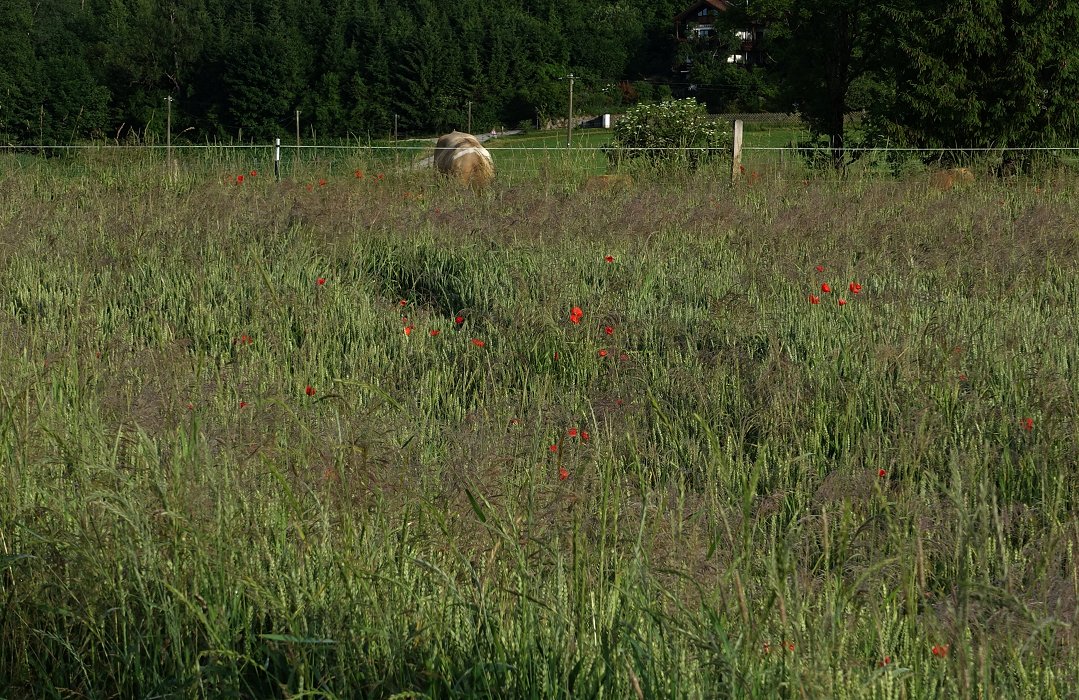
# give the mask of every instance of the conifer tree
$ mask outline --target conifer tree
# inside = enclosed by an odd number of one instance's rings
[[[805,120],[813,133],[825,136],[833,150],[833,162],[838,166],[843,165],[847,140],[845,121],[846,114],[868,107],[862,99],[874,78],[878,48],[883,37],[889,30],[880,5],[859,0],[818,0],[814,2],[800,2],[796,0],[760,0],[753,4],[752,12],[743,8],[731,14],[754,20],[766,26],[766,51],[772,61],[771,67],[779,86],[779,100]]]
[[[27,140],[33,131],[32,124],[36,122],[33,106],[38,104],[35,87],[36,61],[31,36],[32,16],[29,0],[9,0],[0,7],[0,141],[11,142]]]
[[[974,0],[964,3],[929,0],[903,3],[891,12],[897,28],[885,73],[892,88],[890,99],[879,106],[879,119],[891,139],[916,146],[936,148],[975,147],[1012,147],[1073,145],[1079,132],[1079,4],[1057,0],[1036,3],[1025,0]]]

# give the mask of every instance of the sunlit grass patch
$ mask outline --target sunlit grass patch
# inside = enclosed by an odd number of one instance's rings
[[[764,179],[732,186],[718,174],[663,176],[601,194],[510,179],[480,197],[423,172],[402,173],[367,163],[315,164],[278,184],[261,164],[205,162],[172,178],[157,162],[19,161],[0,181],[0,695],[457,695],[774,697],[800,688],[807,696],[1066,697],[1077,665],[1075,573],[1079,283],[1074,235],[1079,215],[1068,180],[979,182],[963,191],[936,192],[919,180]]]

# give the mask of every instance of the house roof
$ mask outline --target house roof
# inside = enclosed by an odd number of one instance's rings
[[[701,10],[707,8],[711,8],[722,12],[730,9],[731,3],[726,0],[699,0],[692,5],[684,10],[675,17],[675,21],[680,23],[690,17],[694,16]]]

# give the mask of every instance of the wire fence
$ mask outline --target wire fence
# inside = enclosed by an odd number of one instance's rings
[[[739,168],[732,173],[731,150],[703,147],[659,147],[643,149],[613,148],[609,129],[579,129],[575,143],[568,144],[563,132],[542,131],[513,136],[493,135],[484,143],[493,156],[499,179],[510,182],[540,178],[555,181],[612,173],[641,171],[643,164],[674,160],[722,176],[775,177],[803,177],[814,172],[833,172],[839,149],[811,143],[809,131],[795,115],[718,115],[725,120],[753,117],[745,128]],[[312,143],[290,144],[264,143],[127,143],[108,141],[79,144],[0,145],[0,154],[23,159],[38,157],[74,158],[121,169],[139,164],[164,165],[195,177],[219,176],[256,170],[294,179],[384,174],[401,176],[431,169],[435,138],[383,143]],[[980,161],[1006,162],[1010,159],[1046,156],[1065,164],[1079,166],[1079,146],[1062,146],[932,148],[855,146],[842,148],[844,174],[886,175],[917,168],[972,165]]]

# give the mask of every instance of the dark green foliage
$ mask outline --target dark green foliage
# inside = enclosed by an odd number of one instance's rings
[[[107,108],[110,95],[107,87],[95,80],[91,67],[92,55],[81,49],[94,41],[94,23],[86,8],[73,0],[48,0],[35,5],[32,17],[31,36],[36,55],[36,104],[27,105],[23,111],[37,111],[37,121],[31,114],[30,135],[46,143],[67,142],[75,138],[98,134],[108,125]]]
[[[963,4],[901,0],[884,5],[846,0],[763,0],[734,4],[719,16],[714,41],[677,45],[673,20],[688,2],[631,0],[608,3],[463,0],[452,5],[425,0],[392,3],[381,0],[163,0],[9,0],[0,11],[0,139],[12,143],[61,142],[98,137],[161,142],[171,96],[172,133],[177,140],[266,139],[294,134],[297,109],[304,139],[384,138],[397,127],[402,135],[427,135],[455,128],[478,131],[553,121],[568,111],[568,74],[575,75],[574,109],[578,115],[615,112],[670,96],[695,97],[714,112],[789,109],[802,115],[818,142],[835,146],[833,164],[845,163],[844,150],[863,141],[935,147],[1037,145],[1067,142],[1079,128],[1079,106],[1073,98],[1079,78],[1079,7],[1073,3],[984,0]],[[749,27],[766,28],[761,52],[768,64],[749,69],[726,62],[739,43],[734,31]],[[844,118],[855,111],[868,117],[857,141],[851,140]],[[671,72],[680,61],[687,73]]]
[[[856,98],[864,92],[858,87],[871,79],[875,47],[892,31],[881,20],[881,11],[878,5],[850,0],[829,0],[811,3],[801,3],[790,0],[764,0],[754,6],[753,17],[768,26],[766,52],[772,57],[782,103],[802,116],[813,133],[823,135],[834,149],[834,162],[838,165],[843,162],[846,143],[845,115],[867,107]]]
[[[266,138],[293,134],[298,109],[304,137],[385,137],[397,123],[402,133],[427,133],[467,127],[470,101],[473,131],[564,114],[567,90],[563,78],[571,72],[584,77],[578,82],[577,111],[607,109],[624,103],[618,81],[667,75],[672,53],[671,20],[680,3],[653,4],[632,0],[596,8],[584,3],[460,2],[451,7],[429,0],[389,3],[382,1],[212,0],[149,2],[138,0],[45,0],[37,5],[19,0],[0,10],[0,133],[8,141],[67,140],[96,136],[161,139],[165,131],[167,99],[171,95],[173,134],[198,141],[207,138]]]
[[[1079,88],[1079,7],[1074,3],[1052,2],[1034,3],[1023,0],[978,0],[966,3],[906,0],[885,5],[844,0],[799,3],[788,0],[763,0],[754,4],[752,17],[768,24],[767,52],[773,59],[781,100],[787,108],[800,113],[812,130],[837,150],[832,151],[835,166],[845,163],[843,149],[850,146],[844,116],[861,111],[867,117],[862,137],[871,145],[935,148],[998,148],[1070,144],[1079,130],[1079,103],[1073,98]],[[1004,156],[1008,160],[1028,160],[1029,151]]]
[[[26,138],[31,131],[31,125],[35,120],[33,106],[37,101],[34,77],[36,69],[36,60],[30,34],[32,18],[29,0],[11,0],[0,7],[0,140],[6,141]]]
[[[1070,143],[1079,131],[1079,102],[1074,98],[1079,87],[1079,5],[1065,2],[1032,3],[1020,0],[985,0],[960,4],[938,1],[900,4],[890,13],[899,33],[890,45],[883,76],[894,89],[875,111],[884,134],[896,141],[929,148],[1042,146]],[[1013,157],[1022,159],[1028,154],[1020,153]]]

